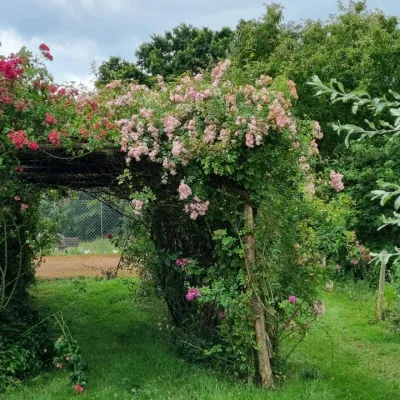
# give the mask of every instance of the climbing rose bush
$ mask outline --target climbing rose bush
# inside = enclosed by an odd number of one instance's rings
[[[21,151],[39,152],[42,146],[62,144],[71,149],[78,138],[80,127],[85,126],[82,115],[78,113],[78,105],[83,104],[82,93],[72,87],[55,85],[42,62],[53,59],[49,47],[42,43],[39,56],[35,57],[23,48],[19,53],[0,56],[0,223],[7,231],[6,239],[0,241],[0,264],[3,277],[0,289],[2,294],[0,303],[0,342],[7,349],[13,349],[10,354],[2,358],[0,384],[4,388],[8,384],[18,383],[20,379],[40,372],[49,362],[49,357],[56,346],[52,346],[48,338],[47,325],[32,307],[27,289],[34,279],[34,271],[41,259],[44,250],[50,243],[51,239],[44,222],[39,218],[38,205],[40,197],[41,185],[25,185],[19,180],[20,174],[30,173],[19,165],[16,152]],[[56,368],[65,369],[69,363],[69,359],[60,359],[54,364]],[[76,376],[76,369],[70,383],[80,385],[83,391],[82,379]]]
[[[118,80],[109,84],[92,101],[98,104],[96,111],[106,112],[108,117],[112,117],[118,130],[121,151],[125,153],[127,166],[135,162],[147,161],[161,165],[164,171],[160,183],[167,185],[170,179],[176,176],[178,169],[184,170],[192,163],[200,160],[208,174],[213,173],[222,176],[230,176],[237,167],[237,162],[244,154],[246,158],[250,151],[255,151],[278,138],[291,146],[290,152],[298,154],[299,166],[305,171],[309,170],[309,165],[314,155],[318,155],[318,145],[314,138],[309,144],[301,144],[297,132],[297,124],[291,113],[291,102],[283,92],[272,86],[273,80],[269,77],[262,76],[255,84],[236,85],[224,77],[230,65],[229,59],[218,64],[209,75],[184,76],[177,85],[167,86],[160,77],[158,87],[151,89],[145,86],[134,83],[123,85]],[[205,215],[210,205],[209,200],[197,194],[192,185],[193,177],[188,177],[177,188],[184,210],[193,221]],[[294,99],[298,98],[294,82],[289,81],[285,90]],[[319,140],[323,136],[318,124],[314,122],[309,130]],[[305,185],[310,193],[314,193],[314,184],[309,173]],[[113,132],[112,137],[118,137]]]
[[[240,376],[254,376],[256,368],[253,356],[258,347],[255,340],[252,306],[255,296],[259,297],[268,315],[266,328],[272,344],[271,360],[278,355],[279,340],[287,328],[304,336],[311,323],[315,290],[323,258],[318,249],[318,234],[324,219],[316,218],[318,211],[313,199],[318,188],[313,175],[313,165],[318,156],[318,141],[323,135],[315,121],[297,121],[291,113],[292,102],[298,99],[295,84],[263,76],[254,82],[231,80],[229,60],[221,62],[209,73],[183,76],[177,84],[168,84],[159,76],[157,86],[151,88],[132,82],[112,82],[96,93],[84,93],[72,87],[56,85],[49,76],[31,67],[33,56],[24,52],[21,63],[12,63],[15,73],[7,73],[12,79],[6,78],[0,82],[5,101],[1,102],[3,123],[2,138],[8,149],[38,151],[46,145],[60,146],[75,153],[78,145],[81,153],[115,147],[124,154],[127,170],[120,179],[121,187],[125,182],[130,195],[133,217],[147,223],[151,237],[161,250],[154,263],[154,271],[177,325],[187,334],[186,340],[200,340],[202,356],[217,363],[222,359],[231,361],[229,368]],[[253,209],[256,231],[254,266],[245,261],[245,241],[250,230],[244,226],[244,205]],[[157,233],[158,221],[167,216],[176,222],[171,235]],[[42,59],[53,59],[44,45],[40,47]],[[270,278],[269,284],[274,293],[265,290],[265,276]],[[300,300],[293,304],[287,299],[294,294]],[[160,231],[169,227],[162,225]]]
[[[334,171],[331,171],[330,174],[330,182],[332,187],[338,192],[343,191],[344,189],[344,185],[342,181],[343,175]]]
[[[112,134],[125,157],[127,167],[132,173],[144,165],[154,169],[153,182],[144,193],[137,189],[133,195],[134,213],[149,222],[149,231],[156,232],[152,218],[154,210],[164,205],[165,214],[157,214],[157,219],[174,210],[173,219],[181,222],[172,229],[178,237],[168,237],[163,244],[163,252],[154,271],[169,305],[174,304],[172,314],[183,335],[190,332],[181,342],[193,343],[203,354],[194,357],[218,360],[221,356],[232,361],[230,368],[240,375],[254,374],[255,365],[251,361],[256,346],[253,334],[251,308],[252,290],[257,292],[269,314],[268,332],[277,355],[281,331],[289,329],[295,334],[304,335],[315,318],[314,307],[315,289],[324,259],[318,251],[318,233],[325,216],[314,226],[313,218],[319,213],[313,199],[319,189],[313,174],[313,165],[319,156],[318,141],[324,136],[317,121],[296,121],[291,112],[292,102],[299,99],[294,82],[274,81],[271,77],[262,76],[255,82],[231,81],[229,60],[219,63],[210,74],[185,75],[175,84],[168,84],[159,76],[156,87],[151,88],[135,83],[111,82],[92,99],[98,104],[97,113],[106,113],[116,127]],[[244,266],[244,250],[243,205],[246,201],[256,209],[262,209],[268,204],[275,204],[275,209],[259,212],[257,226],[274,227],[269,233],[260,229],[257,247],[271,249],[266,259],[258,257],[251,273]],[[269,284],[277,289],[272,298],[266,294],[262,283],[265,275],[272,276]],[[211,240],[209,251],[198,253],[202,241]],[[191,233],[200,230],[197,242],[191,242]],[[165,252],[170,252],[171,264],[167,266]],[[288,221],[279,221],[276,209]],[[193,347],[184,349],[185,355],[193,353]],[[245,283],[253,279],[252,289]],[[140,198],[140,213],[135,207]],[[165,240],[155,236],[155,243]],[[268,264],[273,271],[263,269]],[[267,239],[272,241],[262,246]]]

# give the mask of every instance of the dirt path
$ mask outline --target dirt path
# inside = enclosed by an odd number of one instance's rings
[[[49,256],[45,257],[44,260],[40,266],[36,271],[36,275],[41,278],[49,278],[76,277],[80,276],[91,277],[100,276],[108,270],[115,270],[118,264],[120,257],[119,255],[109,254],[101,255],[103,254],[93,255],[83,255]],[[122,270],[118,272],[118,276],[135,276],[135,272],[131,271]]]

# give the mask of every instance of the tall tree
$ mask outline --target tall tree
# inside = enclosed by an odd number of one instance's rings
[[[116,56],[111,56],[108,60],[103,62],[98,69],[96,82],[96,86],[99,87],[104,85],[114,80],[135,80],[142,84],[149,84],[149,77],[140,70],[135,64],[122,59]]]
[[[327,99],[315,98],[313,90],[307,83],[316,74],[325,82],[334,76],[350,90],[364,89],[373,95],[385,94],[391,86],[400,86],[400,65],[397,60],[400,56],[400,32],[397,18],[385,15],[382,11],[368,11],[365,1],[356,2],[350,1],[348,9],[340,5],[338,14],[331,17],[329,21],[308,20],[302,25],[291,23],[285,24],[282,15],[282,7],[276,4],[268,5],[265,17],[256,21],[241,21],[238,26],[232,51],[234,63],[256,74],[265,73],[275,76],[284,75],[296,82],[301,100],[297,105],[295,111],[302,116],[306,115],[320,121],[325,131],[329,133],[328,122],[340,119],[347,114],[347,109],[341,104],[330,107]],[[341,140],[335,135],[326,135],[323,148],[331,154]],[[356,116],[357,121],[363,116]]]
[[[168,79],[178,76],[188,71],[194,72],[198,72],[202,69],[207,69],[214,65],[217,60],[226,57],[234,33],[231,29],[226,27],[218,31],[214,31],[207,28],[196,28],[190,25],[182,24],[167,32],[163,35],[152,35],[150,42],[142,44],[136,52],[138,66],[148,73],[154,76],[161,75]]]
[[[232,49],[233,64],[237,66],[237,72],[249,76],[264,74],[275,77],[281,75],[293,80],[297,86],[300,100],[295,104],[293,112],[300,117],[308,117],[320,122],[325,137],[319,142],[320,150],[323,157],[320,166],[321,172],[332,168],[343,173],[346,185],[346,193],[351,195],[355,213],[351,228],[356,230],[359,237],[374,246],[377,240],[392,242],[392,235],[397,235],[399,229],[386,230],[384,235],[377,236],[376,229],[380,226],[378,205],[370,201],[369,193],[375,186],[379,179],[389,182],[396,181],[400,167],[396,161],[400,153],[400,144],[398,138],[389,143],[383,143],[381,139],[375,138],[367,143],[353,143],[350,149],[345,148],[343,138],[333,131],[330,124],[339,120],[358,125],[368,116],[362,109],[358,114],[349,116],[347,105],[336,103],[331,105],[328,97],[315,97],[315,91],[308,83],[315,74],[327,83],[332,77],[343,83],[346,89],[353,90],[361,89],[366,90],[373,96],[379,96],[391,89],[400,91],[400,31],[397,18],[377,10],[369,11],[365,1],[350,1],[348,8],[340,5],[338,14],[331,16],[328,21],[308,20],[301,25],[292,23],[283,23],[282,8],[275,4],[267,6],[267,13],[262,19],[253,21],[241,21],[238,26]],[[386,210],[388,216],[392,210]]]

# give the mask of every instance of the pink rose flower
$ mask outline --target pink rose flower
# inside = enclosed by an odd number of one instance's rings
[[[82,393],[84,391],[84,387],[82,385],[76,384],[74,385],[73,386],[74,390],[78,393]]]
[[[190,288],[186,295],[186,300],[190,302],[202,296],[199,290],[195,288]]]
[[[293,304],[297,303],[298,299],[296,296],[292,295],[291,294],[288,298],[288,301],[292,304]]]

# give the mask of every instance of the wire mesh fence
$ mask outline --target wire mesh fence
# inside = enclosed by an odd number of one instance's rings
[[[42,217],[51,221],[55,235],[51,248],[44,257],[41,265],[37,270],[37,275],[42,278],[54,278],[84,276],[112,276],[118,268],[120,261],[120,253],[113,243],[112,238],[118,231],[123,221],[124,215],[121,211],[125,205],[121,201],[115,202],[107,201],[94,191],[70,191],[68,197],[61,199],[53,200],[49,198],[43,199],[40,209]],[[124,275],[131,275],[133,271],[120,271]]]

